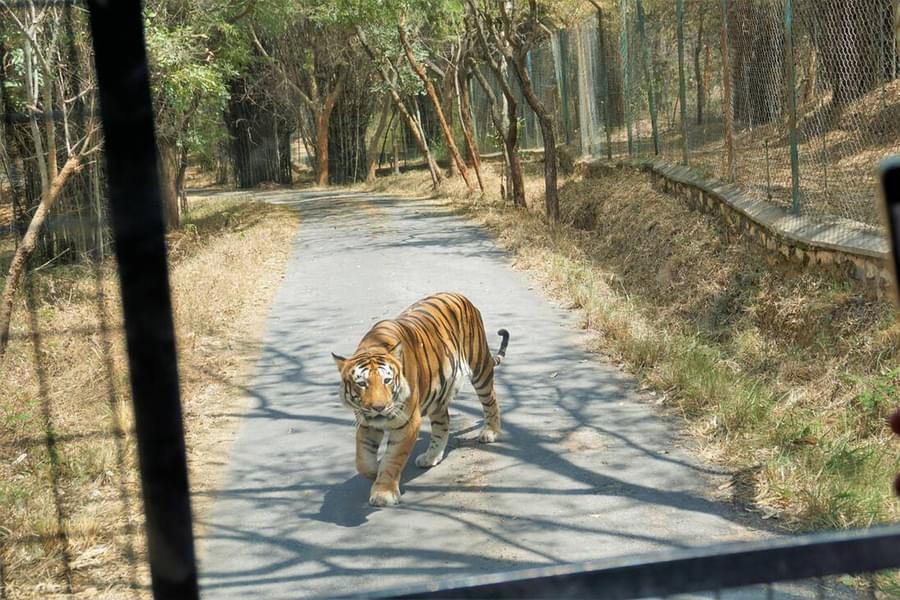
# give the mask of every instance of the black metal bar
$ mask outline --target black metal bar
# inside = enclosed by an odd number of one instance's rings
[[[852,574],[900,568],[900,526],[894,525],[863,530],[823,533],[758,542],[720,545],[698,549],[672,551],[651,555],[521,570],[507,573],[440,580],[420,587],[389,590],[364,596],[374,598],[599,598],[612,600],[671,595],[747,586],[770,582],[791,581],[840,574]]]
[[[891,253],[890,265],[894,276],[894,296],[900,307],[900,156],[895,156],[883,161],[880,166],[880,175],[886,226],[888,230]]]
[[[173,323],[166,257],[164,220],[157,167],[157,153],[140,0],[92,0],[88,1],[103,124],[112,223],[120,280],[135,418],[153,593],[158,600],[198,598],[198,591]]]

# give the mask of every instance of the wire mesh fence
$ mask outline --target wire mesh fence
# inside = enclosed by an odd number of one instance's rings
[[[737,184],[753,198],[851,227],[880,225],[873,172],[879,160],[900,150],[900,84],[897,79],[898,47],[898,1],[894,0],[620,0],[599,3],[599,8],[579,24],[553,34],[549,43],[531,53],[530,65],[547,104],[556,112],[560,140],[586,155],[611,158],[655,159],[692,166],[699,176]],[[523,136],[522,148],[540,146],[539,134]],[[523,101],[519,106],[526,126],[534,116]],[[485,122],[483,101],[473,102],[480,123]]]
[[[627,0],[555,38],[529,56],[529,68],[540,96],[556,116],[560,139],[589,155],[660,157],[672,163],[687,161],[724,180],[732,176],[750,192],[790,207],[792,202],[791,103],[785,89],[795,90],[800,210],[875,223],[871,169],[881,155],[896,151],[896,3],[849,2],[797,3],[790,40],[783,27],[788,6],[780,3],[702,2],[686,6],[683,35],[679,35],[679,6]],[[0,598],[87,592],[138,597],[147,591],[133,419],[129,404],[116,271],[101,261],[109,244],[102,162],[89,156],[57,203],[23,285],[26,314],[13,325],[0,393]],[[96,126],[95,87],[86,11],[71,1],[38,3],[0,3],[4,17],[15,16],[23,26],[5,18],[0,24],[0,84],[3,119],[0,134],[0,264],[7,265],[52,179],[51,174]],[[864,581],[818,580],[787,589],[785,597],[834,597],[858,586],[867,593],[875,587]],[[42,276],[43,262],[66,260],[66,256],[91,258],[78,264],[78,284]],[[485,112],[485,92],[473,85],[481,149],[498,148]],[[525,149],[541,146],[540,129],[516,86]],[[79,392],[87,380],[102,381],[102,394],[88,397]],[[59,355],[81,357],[79,370],[55,361]],[[779,587],[767,586],[748,597],[779,597]],[[54,66],[52,83],[44,78],[42,60]],[[718,69],[722,48],[728,48],[728,70]],[[788,84],[787,63],[794,64],[794,84]],[[50,141],[61,159],[52,167]],[[684,69],[679,68],[679,47],[684,49]],[[37,43],[49,51],[39,57]],[[139,256],[132,266],[144,268]]]
[[[0,148],[0,207],[5,217],[0,221],[0,235],[14,229],[21,238],[40,203],[42,193],[50,188],[55,174],[63,169],[65,157],[73,155],[81,142],[96,131],[96,86],[88,37],[82,34],[86,29],[86,10],[72,2],[36,3],[19,2],[11,4],[3,3],[4,25],[0,30],[0,112],[3,116],[2,133],[4,143]],[[48,218],[35,255],[45,261],[74,262],[89,255],[102,258],[109,253],[109,237],[106,216],[102,161],[95,158],[81,162],[54,203],[54,209]]]
[[[34,248],[17,276],[21,282],[5,346],[0,352],[0,598],[43,597],[95,590],[122,597],[136,594],[146,579],[141,562],[143,543],[130,397],[126,375],[117,273],[106,259],[112,246],[107,216],[106,180],[101,153],[97,151],[100,136],[93,55],[86,7],[70,0],[55,2],[0,2],[0,289],[12,278],[18,252],[28,241],[26,233],[43,204],[48,213]]]

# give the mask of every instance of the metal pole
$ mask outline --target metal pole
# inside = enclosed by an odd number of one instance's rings
[[[623,81],[623,99],[624,113],[627,135],[627,144],[629,157],[633,155],[633,145],[630,89],[630,80],[628,50],[627,0],[620,0],[620,52],[622,59]]]
[[[149,565],[155,599],[198,599],[198,588],[175,342],[167,265],[164,218],[157,164],[157,152],[140,0],[88,1],[102,118],[113,233],[120,280],[145,515]]]
[[[722,14],[721,37],[721,49],[724,97],[723,104],[724,135],[726,148],[726,178],[730,183],[736,179],[733,122],[733,95],[732,91],[728,28],[728,0],[721,0]]]
[[[884,218],[890,244],[891,255],[886,265],[892,272],[893,277],[892,286],[892,295],[898,309],[900,309],[900,156],[894,156],[883,160],[879,166]],[[895,411],[891,420],[893,431],[900,436],[897,426],[900,422]],[[895,492],[900,496],[900,474],[895,480]]]
[[[526,105],[525,114],[530,116],[530,119],[526,116],[526,123],[531,122],[531,148],[537,148],[542,146],[543,142],[538,143],[538,137],[540,133],[540,130],[536,122],[537,117],[536,114],[527,103],[522,103]],[[526,55],[526,67],[529,77],[536,89],[533,66],[532,51],[529,51]]]
[[[433,580],[419,586],[383,591],[375,598],[485,598],[602,598],[606,600],[657,597],[721,590],[775,582],[790,581],[841,574],[856,574],[896,568],[900,563],[900,553],[895,552],[900,540],[900,526],[891,525],[860,530],[831,532],[787,537],[759,542],[741,542],[709,547],[663,551],[652,556],[635,556],[571,564],[546,566],[495,574],[459,576]]]
[[[635,0],[639,34],[640,38],[642,67],[647,81],[648,93],[648,102],[651,121],[651,129],[654,152],[655,156],[660,154],[659,144],[658,127],[654,79],[651,67],[649,52],[645,31],[645,22],[644,13],[641,0]]]
[[[898,37],[900,34],[900,0],[894,0],[893,5],[893,13],[894,19],[892,29],[891,56],[891,73],[892,79],[896,79],[898,74],[897,65]]]
[[[682,162],[685,166],[689,164],[688,134],[687,121],[686,98],[685,66],[684,61],[684,0],[676,0],[677,38],[679,79],[679,91],[680,113],[682,129]]]
[[[612,127],[611,110],[612,104],[610,98],[609,69],[607,64],[606,47],[602,8],[598,3],[597,8],[598,30],[598,40],[600,59],[600,65],[601,73],[600,77],[603,90],[604,106],[605,130],[607,149],[607,156],[610,161],[612,158],[612,152],[611,131]]]
[[[878,2],[878,30],[879,34],[878,38],[879,54],[878,79],[880,86],[880,97],[883,110],[886,106],[886,84],[888,83],[885,78],[885,45],[884,24],[885,18],[883,2]]]
[[[793,48],[793,0],[786,0],[784,10],[785,44],[785,51],[787,67],[787,79],[786,83],[789,109],[789,136],[791,167],[791,187],[792,209],[793,214],[799,214],[801,209],[799,183],[799,160],[797,126],[796,78]]]
[[[568,106],[569,95],[567,71],[568,42],[567,31],[563,29],[558,31],[559,49],[559,59],[557,62],[557,67],[559,71],[557,75],[560,83],[560,90],[562,98],[561,107],[561,113],[564,124],[564,133],[566,145],[571,145],[569,104]]]

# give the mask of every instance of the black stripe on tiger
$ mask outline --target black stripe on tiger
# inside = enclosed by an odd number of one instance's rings
[[[400,500],[399,477],[415,443],[423,418],[431,419],[431,436],[426,452],[416,458],[416,464],[426,469],[441,462],[449,435],[448,405],[459,390],[466,376],[474,387],[484,412],[484,425],[478,440],[486,443],[495,441],[500,432],[500,409],[494,390],[494,368],[504,358],[509,339],[507,330],[499,330],[502,341],[498,353],[493,356],[487,341],[481,313],[469,300],[460,294],[441,293],[425,298],[409,307],[394,319],[377,322],[361,340],[354,355],[347,359],[335,355],[334,359],[343,378],[342,397],[356,415],[360,432],[357,436],[357,467],[366,477],[373,477],[377,466],[377,475],[371,491],[370,503],[377,506],[395,504]],[[388,432],[389,438],[381,465],[374,464],[378,438],[373,432]]]

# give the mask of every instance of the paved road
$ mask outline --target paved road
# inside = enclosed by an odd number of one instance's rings
[[[290,192],[270,195],[270,200],[294,205],[303,215],[293,254],[273,305],[249,409],[239,428],[223,486],[205,523],[201,542],[202,582],[205,598],[328,596],[426,582],[440,576],[491,572],[764,536],[731,508],[710,498],[724,479],[679,448],[670,423],[659,417],[652,403],[638,397],[633,381],[585,350],[573,313],[554,307],[479,229],[434,204],[355,194]],[[410,460],[402,480],[402,506],[375,510],[367,504],[369,482],[354,472],[354,418],[337,400],[338,375],[329,352],[350,353],[373,321],[394,315],[420,297],[442,289],[466,293],[482,311],[492,348],[500,341],[491,333],[504,326],[512,336],[506,360],[498,371],[498,396],[503,412],[504,437],[488,447],[475,443],[481,408],[469,386],[451,406],[453,436],[445,462],[428,471],[419,470]],[[424,450],[424,434],[412,456]]]

